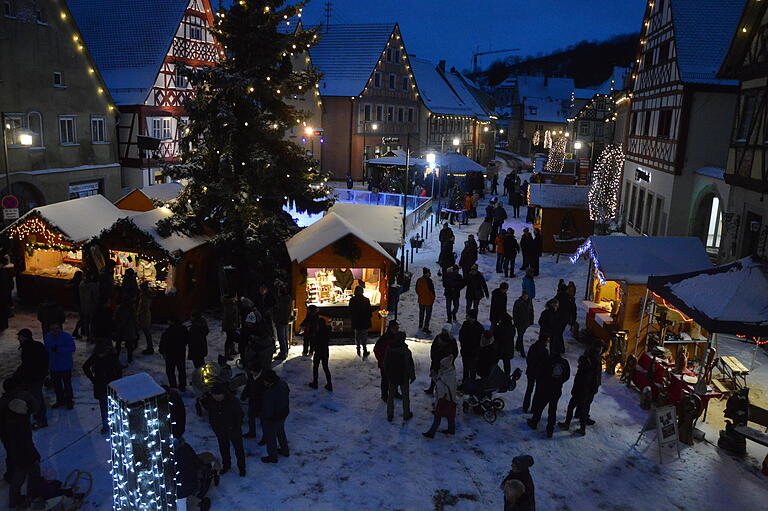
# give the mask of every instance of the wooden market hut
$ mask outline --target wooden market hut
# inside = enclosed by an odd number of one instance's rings
[[[384,320],[379,313],[387,310],[389,280],[393,273],[396,263],[396,259],[367,233],[336,213],[329,212],[324,218],[298,233],[285,243],[292,263],[292,294],[297,312],[294,328],[297,333],[310,305],[316,305],[320,310],[321,315],[329,320],[334,332],[346,332],[351,330],[348,309],[348,301],[356,285],[363,285],[365,294],[371,301],[372,331],[380,331]]]
[[[584,304],[588,309],[586,327],[591,334],[609,344],[614,333],[621,331],[626,332],[627,341],[626,354],[638,354],[645,346],[645,331],[641,326],[643,304],[646,296],[647,283],[650,276],[693,271],[711,268],[712,265],[700,240],[694,237],[592,236],[579,248],[571,259],[574,263],[580,255],[586,254],[591,262],[586,288]]]
[[[546,253],[572,253],[594,233],[594,222],[590,219],[587,199],[589,191],[589,186],[550,184],[530,184],[528,188],[528,205],[536,208],[533,226],[541,230],[542,244],[542,251]]]
[[[170,218],[173,214],[168,208],[162,207],[120,218],[96,236],[89,245],[89,255],[101,260],[96,265],[102,267],[107,258],[115,262],[115,281],[120,282],[127,268],[132,268],[136,271],[138,283],[147,282],[154,293],[152,307],[153,321],[165,321],[174,317],[187,320],[193,310],[201,310],[215,302],[218,293],[216,265],[208,236],[192,236],[176,232],[165,232],[164,228],[158,226],[159,221]]]
[[[32,209],[5,229],[3,233],[9,239],[16,272],[17,291],[20,302],[27,306],[35,306],[46,297],[50,297],[65,307],[73,306],[75,296],[71,281],[76,272],[86,269],[87,261],[83,257],[83,247],[92,238],[127,214],[116,207],[102,195],[94,195],[39,207]]]
[[[398,251],[402,245],[403,237],[402,233],[403,225],[403,212],[401,207],[346,203],[336,202],[328,212],[337,214],[361,231],[366,233],[392,256],[397,257]]]
[[[140,188],[136,188],[126,194],[115,202],[115,206],[123,210],[127,210],[143,212],[151,210],[164,205],[170,201],[176,199],[184,188],[179,182],[171,182],[169,183],[158,184]]]

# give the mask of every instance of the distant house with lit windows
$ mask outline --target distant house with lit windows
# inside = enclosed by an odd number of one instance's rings
[[[115,200],[120,194],[120,168],[115,141],[116,109],[105,84],[85,46],[65,2],[58,0],[3,0],[0,16],[0,107],[4,120],[0,133],[7,148],[7,162],[0,151],[0,185],[3,195],[9,192],[5,171],[9,168],[11,192],[19,198],[21,215],[32,208],[79,197],[101,194]]]
[[[746,0],[655,0],[647,4],[636,58],[628,88],[631,100],[626,146],[622,206],[626,233],[635,235],[699,236],[711,254],[716,254],[721,242],[723,209],[728,200],[729,189],[723,178],[738,90],[738,81],[717,77]]]
[[[215,19],[210,0],[133,0],[129,3],[121,0],[67,0],[87,46],[91,52],[119,109],[118,139],[120,159],[123,167],[122,184],[123,188],[137,188],[167,181],[161,165],[174,161],[179,155],[178,145],[186,115],[182,102],[193,93],[188,81],[180,71],[186,67],[193,68],[212,65],[224,54],[210,32]]]

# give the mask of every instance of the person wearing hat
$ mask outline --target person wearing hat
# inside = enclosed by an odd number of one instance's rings
[[[410,408],[409,390],[410,384],[415,381],[415,366],[413,360],[412,354],[405,341],[405,334],[397,335],[395,339],[387,350],[384,362],[384,369],[386,376],[388,385],[387,408],[387,420],[391,422],[394,416],[394,401],[398,388],[402,396],[403,410],[403,420],[409,420],[412,416]]]
[[[263,440],[266,444],[268,456],[260,458],[263,463],[277,463],[279,454],[286,457],[290,456],[287,438],[284,427],[286,418],[289,414],[289,398],[290,390],[287,383],[272,370],[267,370],[263,376],[265,391],[264,389],[263,403],[260,417],[263,435]],[[278,443],[280,448],[278,452]]]
[[[494,367],[498,367],[499,356],[498,347],[491,330],[485,330],[481,339],[478,355],[477,374],[481,379],[489,376]]]
[[[24,328],[17,333],[21,355],[21,363],[13,376],[32,393],[39,405],[34,417],[34,429],[47,427],[46,404],[43,388],[45,379],[48,375],[49,369],[48,354],[45,347],[42,343],[35,341],[31,330]]]
[[[570,366],[567,360],[561,356],[559,351],[551,350],[549,357],[540,364],[536,378],[536,384],[532,407],[532,416],[527,422],[531,429],[536,429],[545,407],[548,409],[548,416],[546,432],[548,438],[552,438],[557,417],[557,409],[563,385],[570,377]]]
[[[322,363],[322,365],[326,380],[326,384],[324,388],[329,392],[333,390],[331,375],[329,368],[329,355],[330,329],[323,318],[318,317],[317,328],[317,332],[313,340],[314,353],[313,358],[313,381],[307,384],[311,388],[318,389],[319,367]]]
[[[509,284],[506,282],[501,282],[498,288],[491,293],[491,297],[489,319],[492,328],[501,318],[504,313],[506,313],[507,308],[507,304]]]
[[[594,345],[587,348],[578,360],[578,365],[572,388],[571,398],[567,407],[566,419],[557,425],[564,430],[568,430],[575,413],[576,418],[580,420],[580,427],[576,432],[583,437],[586,433],[586,426],[590,424],[589,414],[591,403],[599,387],[602,370],[602,364],[598,346]]]
[[[431,273],[430,269],[425,267],[423,270],[423,275],[417,280],[415,288],[418,297],[419,315],[419,329],[426,334],[432,334],[429,328],[429,324],[431,319],[432,311],[436,296],[434,284],[431,278]]]
[[[4,415],[2,427],[5,439],[6,453],[10,475],[9,488],[9,508],[22,508],[26,501],[35,497],[35,489],[40,478],[40,457],[33,440],[30,419],[35,403],[31,394],[24,392],[16,392],[8,402],[7,409]],[[25,482],[27,482],[27,493],[26,497],[21,494],[21,490]]]
[[[245,315],[243,323],[238,340],[238,350],[241,356],[241,360],[248,355],[249,348],[253,343],[262,333],[262,315],[258,310],[254,309],[249,312]]]
[[[494,338],[497,344],[498,356],[502,360],[504,372],[508,378],[511,374],[511,361],[514,357],[515,343],[515,328],[511,315],[505,311],[501,315],[497,323],[492,327]]]
[[[187,346],[189,333],[187,329],[182,323],[179,318],[174,317],[169,326],[162,334],[159,345],[159,353],[164,356],[167,379],[170,387],[177,387],[183,393],[186,389],[186,360]]]
[[[481,340],[484,331],[484,327],[477,319],[477,312],[473,310],[467,314],[467,318],[463,323],[459,332],[459,341],[461,349],[461,353],[463,372],[462,383],[476,380],[478,357]]]
[[[382,401],[387,402],[388,396],[388,379],[384,368],[384,364],[387,352],[391,345],[401,336],[404,342],[405,337],[405,333],[399,331],[399,323],[395,320],[391,320],[388,325],[387,330],[380,337],[375,344],[373,349],[381,377],[380,383],[381,397]],[[395,398],[401,398],[400,394],[396,394]]]
[[[555,299],[551,299],[546,304],[545,310],[543,310],[539,318],[538,323],[540,327],[540,335],[544,335],[549,339],[551,351],[556,351],[560,353],[565,353],[565,348],[558,314],[559,302]]]
[[[444,294],[446,302],[446,307],[447,321],[450,323],[457,320],[457,312],[459,308],[460,296],[461,290],[464,286],[464,280],[459,273],[457,265],[451,265],[446,268],[442,275],[443,279]]]
[[[83,366],[83,372],[93,385],[93,397],[99,401],[102,423],[102,434],[108,433],[107,387],[109,383],[122,377],[122,368],[119,359],[112,346],[111,343],[103,341],[96,346],[93,353],[86,361]]]
[[[230,443],[235,452],[240,477],[246,477],[246,466],[241,427],[243,413],[239,402],[225,385],[221,383],[216,383],[211,390],[210,394],[203,399],[202,405],[208,412],[209,422],[218,441],[222,462],[221,474],[228,472],[231,467]]]
[[[522,455],[513,458],[510,471],[502,482],[501,487],[504,493],[504,511],[535,511],[535,489],[532,477],[529,469],[534,463],[533,458],[529,455]]]
[[[517,338],[515,345],[515,349],[519,352],[522,357],[525,357],[524,340],[525,333],[528,327],[533,324],[534,318],[534,313],[533,302],[527,291],[524,289],[521,295],[514,303],[512,316]]]
[[[440,361],[439,368],[434,378],[435,386],[434,397],[435,395],[434,416],[433,423],[428,431],[422,434],[428,438],[433,438],[444,416],[447,420],[448,428],[442,432],[451,435],[455,434],[455,422],[457,402],[457,386],[456,371],[454,365],[455,355],[448,355]]]
[[[73,354],[76,348],[73,338],[69,333],[62,331],[62,323],[50,323],[49,332],[45,337],[45,345],[49,358],[49,366],[51,378],[56,395],[56,402],[52,408],[67,407],[70,411],[73,407],[73,395],[71,379],[73,364]]]
[[[369,355],[367,347],[368,335],[368,331],[371,327],[372,323],[371,318],[371,305],[370,301],[364,294],[364,288],[358,285],[354,291],[354,295],[350,300],[348,305],[352,328],[354,332],[357,356],[367,358]]]
[[[479,272],[478,265],[474,263],[469,272],[465,277],[466,289],[465,293],[466,305],[466,314],[471,310],[478,311],[480,299],[488,298],[489,294],[485,277]]]
[[[423,391],[428,394],[432,394],[436,384],[436,378],[440,368],[441,361],[448,355],[452,356],[454,361],[458,356],[458,346],[456,340],[451,333],[452,326],[449,322],[442,326],[441,332],[436,336],[431,345],[430,350],[430,373],[431,383],[429,388]]]

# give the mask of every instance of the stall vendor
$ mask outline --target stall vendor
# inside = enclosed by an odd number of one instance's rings
[[[335,280],[334,285],[343,291],[351,289],[355,279],[352,272],[349,268],[338,268],[333,271]]]

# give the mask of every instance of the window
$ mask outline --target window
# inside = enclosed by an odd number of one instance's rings
[[[715,250],[720,247],[722,231],[722,216],[720,206],[720,201],[718,197],[713,197],[712,200],[710,215],[707,233],[706,249],[711,250]]]
[[[374,87],[378,87],[377,88],[381,87],[381,74],[380,72],[376,72],[374,75]]]
[[[185,67],[176,64],[175,71],[175,80],[176,88],[181,89],[186,89],[188,85],[188,81],[187,77],[183,73]]]
[[[201,41],[204,40],[203,24],[203,20],[193,16],[189,16],[189,22],[188,37],[192,39]]]
[[[92,143],[104,143],[107,141],[106,134],[106,119],[102,116],[93,116],[91,119],[91,125]]]
[[[389,77],[389,87],[392,91],[393,90],[396,88],[395,82],[396,80],[396,76],[394,74],[390,74]]]
[[[393,122],[394,120],[394,107],[392,106],[388,106],[387,109],[387,121],[389,122]]]
[[[657,196],[656,201],[654,214],[653,221],[653,228],[651,232],[653,236],[659,235],[660,223],[663,207],[662,209],[663,203],[663,199],[661,196]]]
[[[402,123],[403,121],[404,123],[404,108],[402,107],[398,107],[398,122]]]
[[[364,104],[364,121],[371,121],[372,119],[372,107],[370,104],[366,104],[365,106]]]
[[[414,114],[415,112],[413,107],[409,107],[408,110],[408,121],[409,123],[413,123],[414,121]]]
[[[754,120],[757,101],[757,96],[754,94],[744,94],[742,98],[740,111],[736,133],[736,140],[746,142],[749,137],[752,124]]]
[[[59,123],[60,145],[77,145],[76,136],[75,116],[59,116]]]
[[[666,139],[670,138],[671,131],[672,119],[673,110],[670,109],[660,110],[659,116],[657,133],[657,137]]]
[[[393,60],[393,54],[392,49],[388,48],[386,51],[386,61],[388,62],[392,62]]]
[[[152,137],[162,140],[171,140],[171,118],[166,117],[164,118],[152,118]]]
[[[670,41],[666,41],[659,46],[659,56],[658,63],[661,64],[668,62],[670,59],[670,51],[671,45]]]
[[[583,135],[589,135],[590,133],[590,126],[588,122],[581,122],[580,125],[580,134]]]
[[[597,123],[595,126],[595,135],[596,137],[600,137],[604,136],[604,123]]]
[[[629,207],[627,213],[627,220],[630,225],[634,225],[634,210],[635,202],[637,191],[637,186],[633,183],[628,191],[630,192]]]
[[[535,106],[530,106],[528,107],[529,111],[529,114],[532,115],[537,115],[538,108]]]
[[[376,108],[376,120],[379,121],[383,121],[383,106],[379,105],[377,105]]]
[[[650,232],[651,214],[653,203],[653,196],[649,191],[648,193],[645,205],[645,209],[643,213],[643,226],[642,233],[649,236]]]
[[[101,185],[101,181],[91,182],[84,183],[70,184],[68,188],[69,195],[69,199],[73,199],[91,196],[96,195],[100,193]]]
[[[399,62],[401,57],[400,50],[395,50],[394,53],[394,62]]]
[[[652,113],[653,112],[648,111],[644,112],[644,123],[643,134],[647,136],[650,134],[651,117]]]
[[[635,212],[635,222],[634,226],[636,230],[641,231],[642,227],[643,219],[644,206],[645,196],[645,190],[639,187],[638,191],[637,206]]]
[[[60,72],[54,72],[53,75],[53,86],[56,87],[63,87],[65,86],[62,73]]]
[[[634,111],[631,115],[630,128],[630,133],[633,134],[638,134],[638,127],[637,129],[638,121],[638,113]]]
[[[402,80],[402,90],[404,91],[408,91],[409,80],[408,77],[403,77]]]
[[[9,17],[15,17],[15,10],[14,5],[12,0],[4,0],[3,3],[3,10],[4,16]]]

